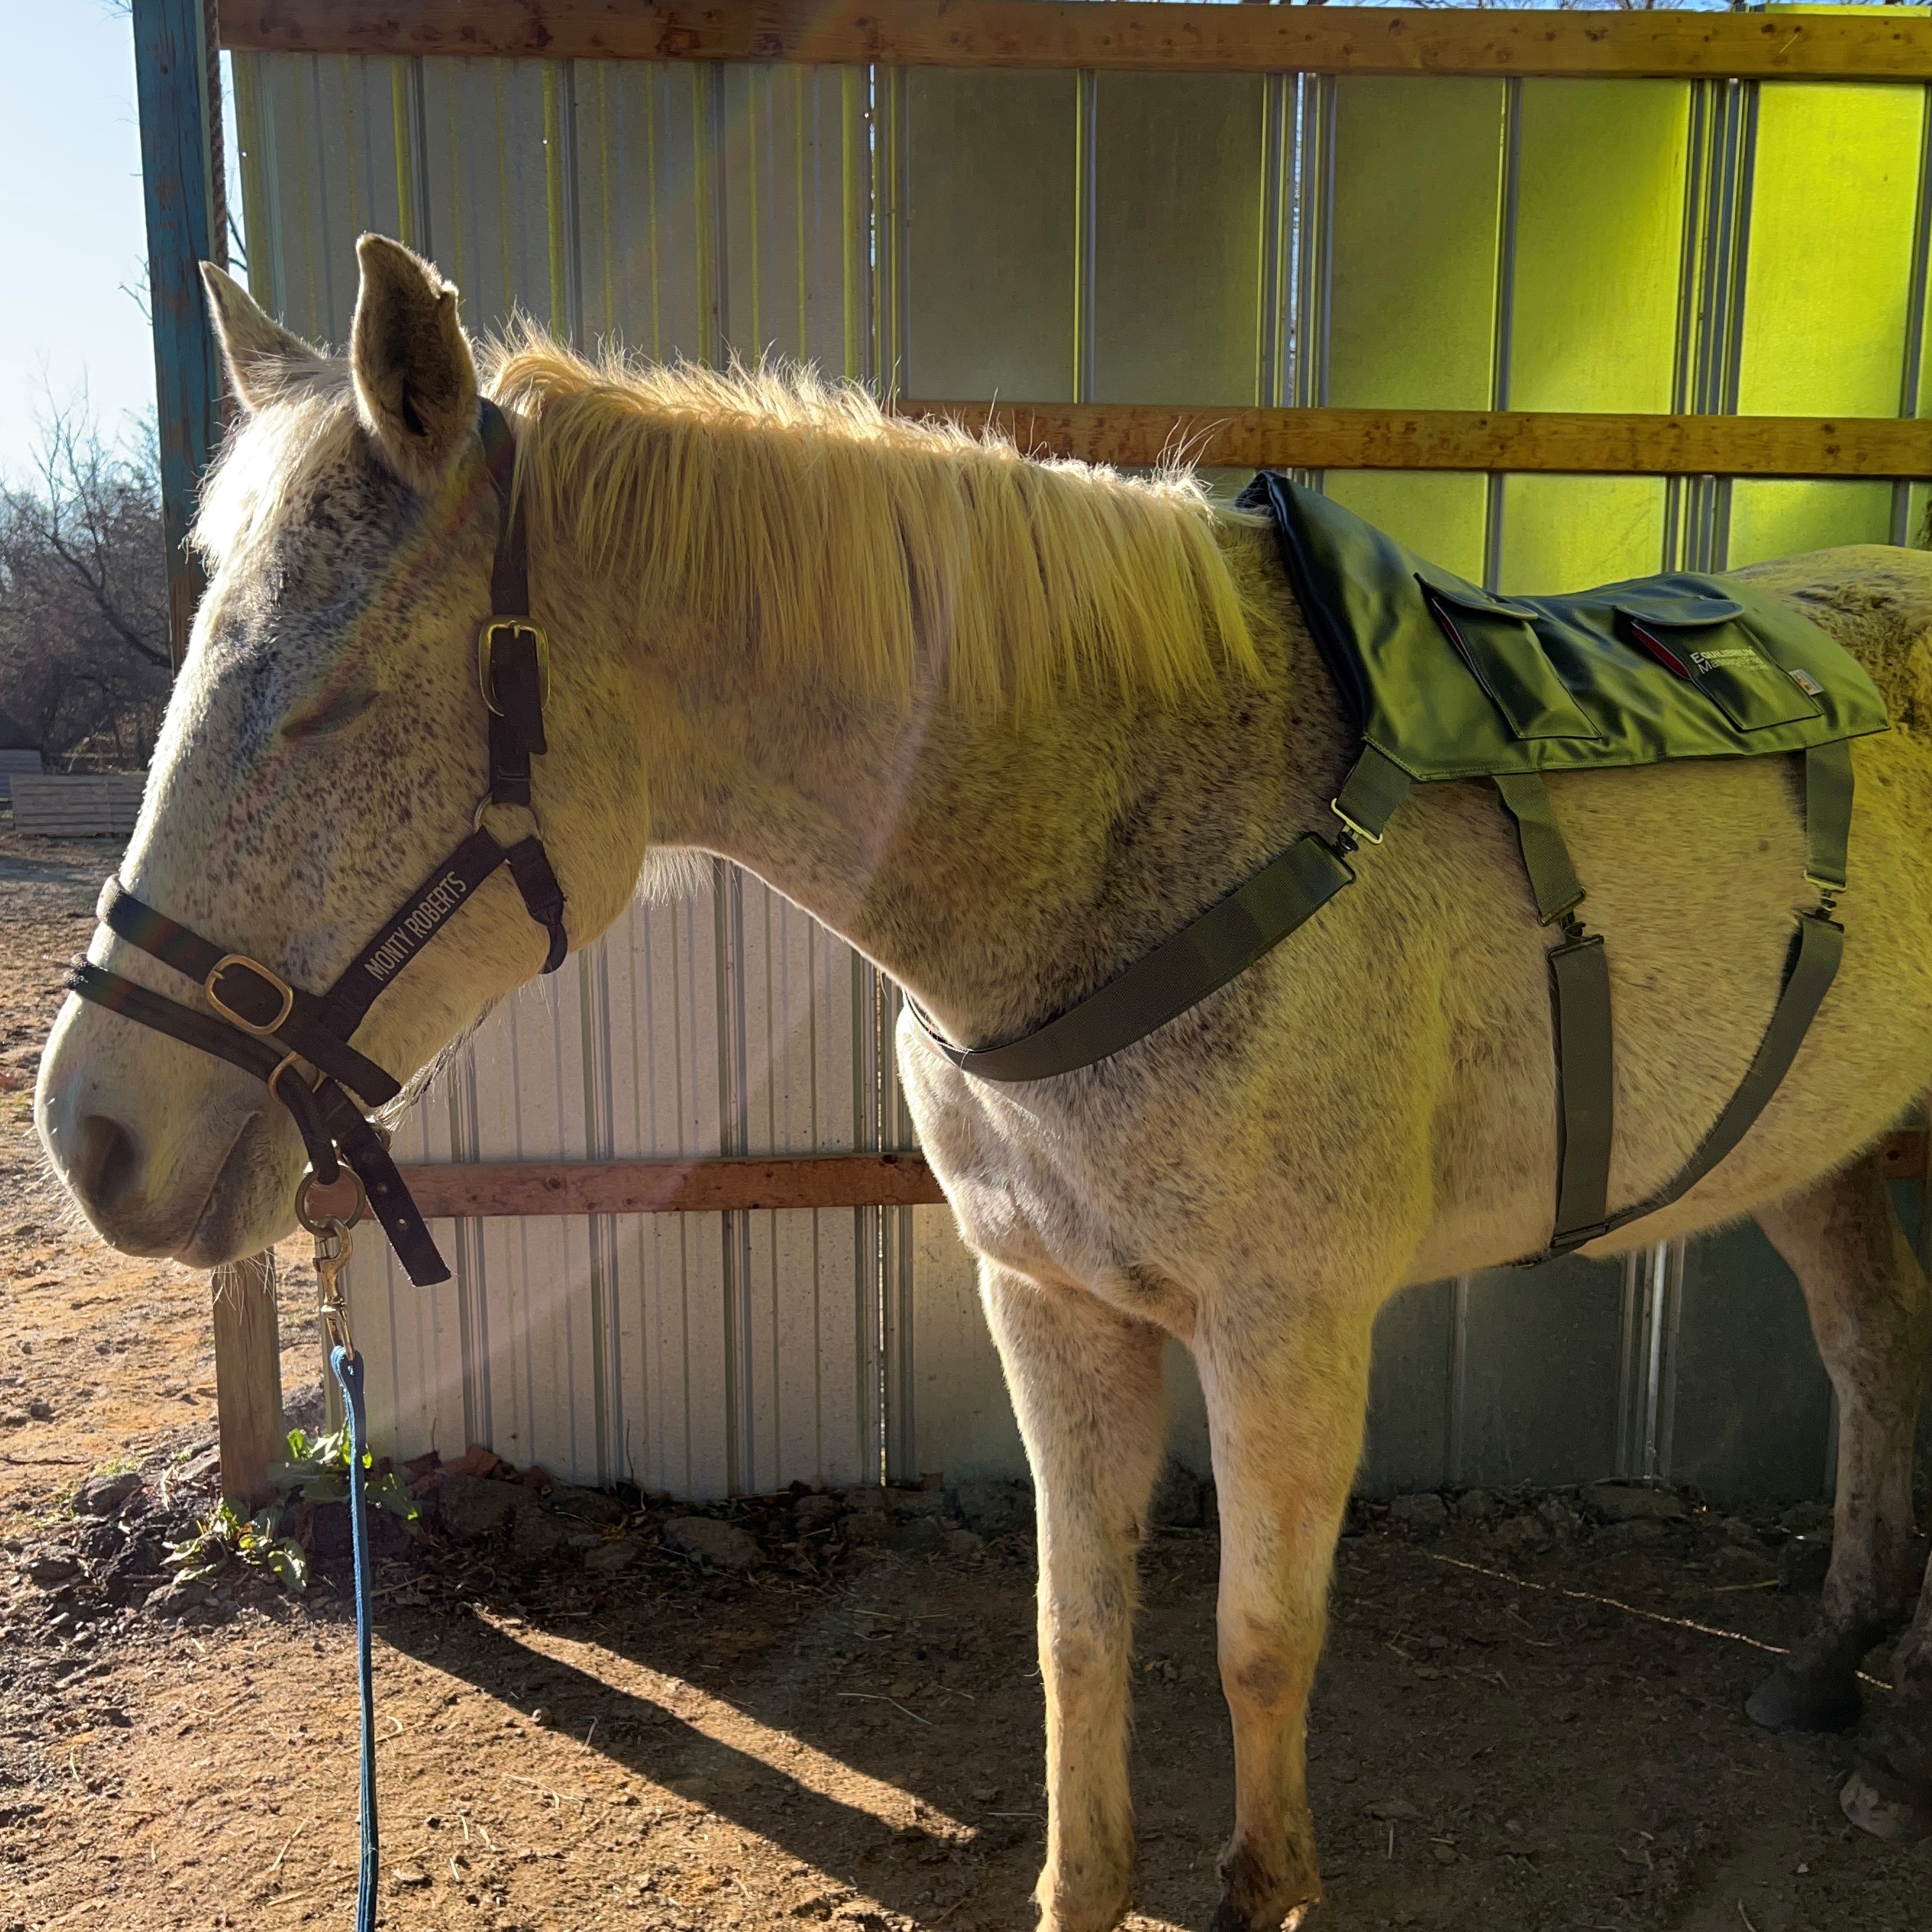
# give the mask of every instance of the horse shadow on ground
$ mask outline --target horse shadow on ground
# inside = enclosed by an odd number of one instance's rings
[[[488,1588],[460,1608],[393,1611],[380,1623],[384,1642],[525,1718],[541,1708],[544,1729],[581,1741],[608,1765],[765,1841],[767,1851],[743,1847],[750,1892],[772,1918],[832,1916],[811,1905],[812,1892],[844,1888],[922,1928],[1025,1924],[1044,1841],[1043,1719],[1033,1640],[1030,1552],[967,1576],[897,1556],[876,1556],[823,1589],[724,1584],[651,1574],[628,1597],[621,1585],[600,1592],[593,1607],[538,1608],[529,1578]],[[1182,1925],[1206,1916],[1202,1900],[1143,1874],[1140,1910]],[[694,1810],[655,1839],[674,1852]]]

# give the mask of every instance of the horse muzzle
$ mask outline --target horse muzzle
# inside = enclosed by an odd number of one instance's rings
[[[70,998],[58,1016],[43,1058],[35,1097],[35,1120],[51,1166],[88,1222],[112,1248],[132,1256],[172,1258],[198,1268],[212,1267],[258,1250],[291,1231],[290,1199],[306,1159],[300,1139],[281,1108],[268,1107],[260,1084],[165,1036],[127,1026],[81,1000]]]

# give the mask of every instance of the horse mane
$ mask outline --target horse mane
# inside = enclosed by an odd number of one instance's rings
[[[863,390],[796,368],[637,365],[611,356],[594,364],[529,327],[486,352],[488,387],[521,418],[518,484],[537,526],[566,539],[586,567],[638,584],[640,598],[673,584],[691,620],[741,627],[775,671],[818,673],[873,694],[910,700],[928,653],[952,702],[980,712],[1041,710],[1063,694],[1104,688],[1169,704],[1233,670],[1260,674],[1240,591],[1215,538],[1215,512],[1192,476],[1174,468],[1144,479],[1084,464],[1028,460],[1005,437],[890,416]]]

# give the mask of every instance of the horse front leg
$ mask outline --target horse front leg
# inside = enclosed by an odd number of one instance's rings
[[[1874,1156],[1757,1214],[1760,1226],[1797,1276],[1808,1304],[1814,1335],[1838,1400],[1839,1448],[1832,1558],[1815,1630],[1751,1696],[1746,1708],[1754,1720],[1773,1730],[1840,1730],[1856,1725],[1862,1708],[1856,1671],[1863,1654],[1904,1621],[1915,1582],[1912,1473],[1922,1357],[1932,1330],[1932,1302],[1925,1277],[1892,1210],[1880,1160]]]
[[[1163,1330],[1120,1314],[1084,1291],[1043,1286],[989,1262],[982,1265],[982,1295],[1019,1421],[1036,1486],[1039,1547],[1038,1642],[1046,1706],[1048,1826],[1046,1859],[1036,1892],[1042,1932],[1112,1932],[1129,1908],[1133,1866],[1133,1824],[1128,1784],[1128,1670],[1139,1542],[1164,1449]]]
[[[1321,1896],[1318,1856],[1306,1789],[1306,1709],[1324,1635],[1334,1547],[1360,1450],[1368,1384],[1371,1314],[1304,1303],[1292,1319],[1272,1331],[1204,1318],[1195,1346],[1208,1406],[1220,1513],[1221,1569],[1217,1626],[1221,1677],[1232,1721],[1236,1781],[1236,1825],[1220,1866],[1224,1888],[1212,1932],[1273,1932],[1300,1924]]]

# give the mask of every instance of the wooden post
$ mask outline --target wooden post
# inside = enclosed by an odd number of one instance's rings
[[[280,1375],[276,1271],[272,1253],[264,1253],[215,1270],[213,1278],[213,1313],[221,1488],[224,1498],[244,1516],[270,1498],[272,1492],[266,1476],[268,1463],[284,1458],[284,1446]]]
[[[172,656],[177,670],[185,654],[204,578],[186,542],[199,483],[209,463],[218,432],[221,374],[198,270],[201,260],[225,261],[225,190],[219,172],[219,74],[211,0],[132,0],[157,388],[158,422]],[[266,1468],[283,1450],[279,1358],[273,1258],[266,1253],[215,1273],[213,1319],[223,1495],[238,1508],[253,1508],[266,1497]]]
[[[208,53],[202,0],[132,0],[148,254],[152,325],[154,345],[163,520],[168,574],[171,650],[177,667],[182,659],[203,581],[198,562],[186,546],[196,488],[213,452],[220,380],[217,352],[205,311],[198,264],[213,255],[217,196],[212,170],[209,131],[218,111],[210,100]]]

